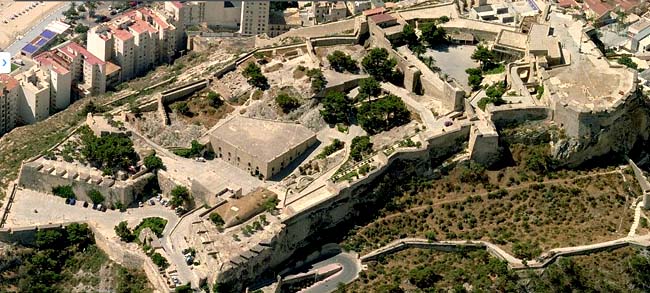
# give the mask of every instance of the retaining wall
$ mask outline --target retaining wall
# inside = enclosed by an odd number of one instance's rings
[[[155,177],[151,172],[137,178],[124,181],[115,182],[115,180],[101,177],[97,178],[86,178],[81,174],[73,178],[67,173],[63,175],[58,175],[61,170],[57,170],[47,173],[43,166],[39,168],[40,164],[36,162],[32,162],[23,165],[20,173],[18,185],[24,188],[46,193],[52,193],[52,188],[58,186],[71,185],[77,199],[90,202],[91,201],[87,194],[91,190],[98,190],[105,198],[104,204],[112,204],[119,202],[127,206],[134,202],[140,193],[142,193],[147,183]]]

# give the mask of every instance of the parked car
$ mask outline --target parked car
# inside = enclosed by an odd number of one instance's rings
[[[76,199],[72,198],[70,200],[70,205],[75,205],[76,203]]]
[[[83,205],[84,208],[87,208],[89,206],[88,202],[84,202]]]
[[[103,212],[106,212],[107,208],[105,206],[101,206],[100,210]]]
[[[66,204],[70,204],[71,198],[66,198],[65,201]]]
[[[155,205],[155,202],[152,198],[151,200],[150,198],[149,203],[151,206]]]
[[[449,127],[449,126],[453,125],[453,122],[451,121],[447,121],[444,123],[445,127]]]
[[[143,202],[139,202],[138,206],[141,207],[145,206],[144,205]]]

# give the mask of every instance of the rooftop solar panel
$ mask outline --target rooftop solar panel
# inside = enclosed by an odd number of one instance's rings
[[[46,44],[48,40],[44,39],[41,39],[37,41],[35,45],[41,47]]]
[[[27,44],[26,46],[22,48],[22,51],[25,52],[30,53],[30,54],[35,52],[38,48],[30,44]]]
[[[44,30],[41,34],[42,37],[49,39],[51,39],[56,36],[56,33],[49,30]]]

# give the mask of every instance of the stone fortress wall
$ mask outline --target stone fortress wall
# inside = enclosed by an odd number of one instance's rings
[[[384,164],[353,183],[348,182],[336,183],[329,181],[325,187],[334,195],[327,198],[323,201],[315,203],[309,207],[283,220],[284,227],[281,232],[265,245],[263,250],[240,264],[227,264],[216,278],[221,282],[236,280],[252,280],[269,268],[280,266],[298,250],[324,237],[320,233],[351,219],[363,211],[357,206],[376,200],[371,197],[361,197],[357,196],[369,190],[374,182],[380,177],[397,161],[416,161],[425,167],[432,160],[439,159],[461,151],[465,146],[464,142],[469,140],[471,123],[467,122],[451,128],[444,132],[433,134],[426,132],[422,133],[425,143],[423,147],[418,149],[399,149],[381,160]]]
[[[52,188],[58,186],[71,185],[74,192],[78,200],[92,202],[87,195],[90,190],[98,190],[105,198],[104,204],[114,204],[119,202],[127,206],[134,202],[137,197],[144,189],[149,182],[154,179],[155,175],[151,173],[147,173],[135,178],[131,178],[124,181],[118,181],[101,177],[92,176],[63,169],[57,169],[53,167],[47,167],[38,162],[31,162],[22,165],[18,183],[21,188],[26,188],[46,193],[52,193]]]

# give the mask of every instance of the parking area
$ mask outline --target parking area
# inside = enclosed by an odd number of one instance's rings
[[[103,212],[99,210],[93,210],[90,202],[86,208],[83,201],[77,201],[74,205],[66,204],[66,199],[52,195],[26,189],[17,189],[14,201],[8,215],[5,227],[21,227],[38,225],[53,224],[68,222],[91,222],[107,236],[115,236],[114,227],[121,221],[127,221],[130,226],[136,226],[143,218],[150,217],[160,217],[169,220],[164,232],[166,232],[177,223],[178,217],[171,208],[165,207],[157,202],[153,205],[147,204],[140,208],[134,208],[121,212],[117,210],[107,210]]]

